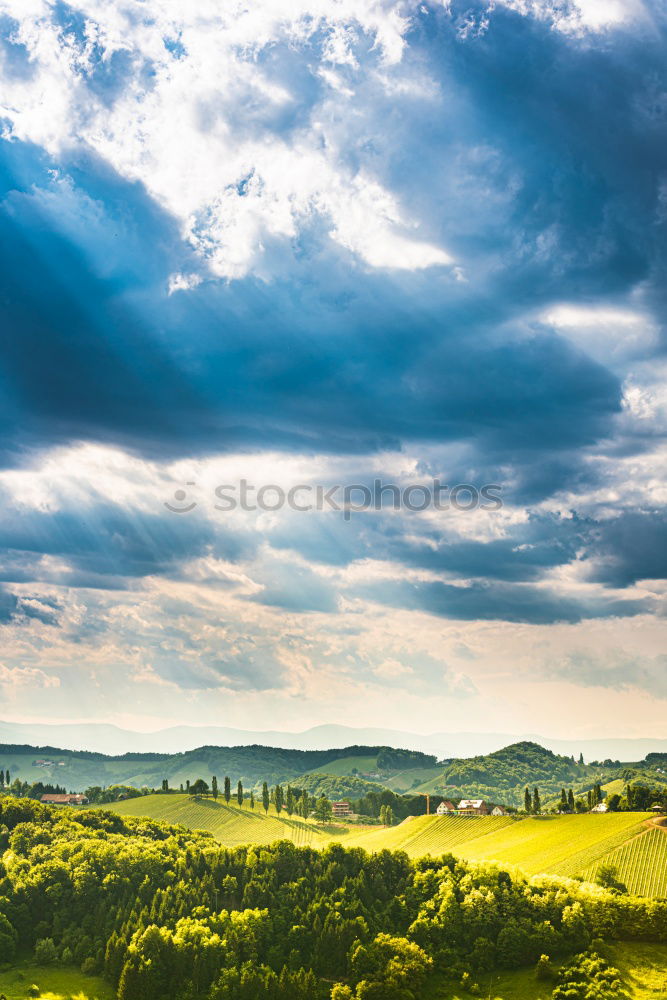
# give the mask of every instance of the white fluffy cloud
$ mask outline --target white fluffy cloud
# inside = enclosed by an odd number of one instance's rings
[[[347,87],[338,71],[355,76],[359,51],[388,86],[394,86],[409,21],[400,2],[354,4],[347,0],[301,0],[288,6],[269,0],[246,4],[153,2],[113,4],[84,0],[73,8],[76,26],[55,19],[52,5],[43,0],[4,0],[0,8],[19,22],[10,40],[26,48],[31,72],[5,76],[0,114],[9,122],[12,136],[39,144],[55,157],[81,147],[94,151],[126,179],[139,182],[180,224],[184,238],[197,250],[210,274],[233,279],[260,268],[266,241],[293,239],[310,220],[319,219],[334,240],[373,268],[417,269],[453,263],[447,251],[420,235],[419,219],[410,218],[392,195],[365,169],[348,161],[327,128],[326,103],[332,93],[355,115],[354,83]],[[309,107],[289,78],[289,66],[271,67],[269,57],[279,47],[312,45],[312,90]],[[193,286],[193,280],[175,276],[169,291]]]
[[[0,688],[4,689],[5,696],[9,696],[17,688],[56,688],[60,686],[60,680],[58,676],[48,674],[39,668],[27,667],[9,667],[0,663]]]

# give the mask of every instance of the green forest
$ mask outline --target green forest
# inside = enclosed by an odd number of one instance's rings
[[[551,977],[554,1000],[576,1000],[590,995],[577,987],[587,978],[602,999],[620,996],[614,970],[600,953],[612,941],[658,942],[667,940],[667,902],[636,897],[608,888],[547,876],[530,879],[491,865],[471,865],[449,855],[412,860],[403,852],[382,850],[375,854],[334,844],[321,850],[280,842],[267,847],[224,848],[208,834],[97,810],[53,810],[34,801],[0,797],[0,954],[7,963],[29,953],[42,963],[76,964],[86,973],[103,975],[121,1000],[415,1000],[430,983],[445,980],[472,996],[479,994],[478,976],[490,970],[534,968],[536,976]]]

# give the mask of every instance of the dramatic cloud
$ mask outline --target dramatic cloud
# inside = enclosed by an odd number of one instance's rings
[[[646,697],[665,699],[659,679],[665,642],[667,515],[666,269],[667,163],[665,15],[641,0],[435,4],[390,0],[364,5],[327,0],[225,6],[213,2],[0,0],[0,296],[4,336],[0,362],[0,617],[5,638],[1,679],[17,712],[99,716],[136,704],[137,720],[178,716],[170,704],[177,695],[184,717],[214,721],[231,696],[243,714],[234,722],[254,727],[280,704],[287,728],[345,718],[356,703],[383,720],[466,709],[483,729],[498,711],[520,713],[515,680],[521,676],[527,712],[538,711],[546,684],[556,705],[579,691],[583,732],[590,692],[633,692],[627,730],[647,719]],[[498,484],[504,505],[498,510],[394,510],[390,503],[369,511],[220,510],[214,489],[228,483],[372,487],[377,478],[398,485]],[[618,662],[596,651],[620,649]]]

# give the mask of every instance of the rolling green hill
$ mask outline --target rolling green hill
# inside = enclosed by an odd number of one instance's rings
[[[585,878],[594,880],[602,864],[610,864],[616,868],[619,881],[626,885],[630,893],[667,898],[667,832],[654,827],[646,830],[636,837],[602,856],[586,870]]]
[[[317,771],[343,776],[366,768],[376,773],[382,761],[382,776],[387,776],[414,767],[433,767],[436,758],[421,753],[384,747],[350,747],[319,751],[286,750],[281,748],[258,746],[217,747],[205,746],[180,754],[131,753],[120,756],[108,756],[98,753],[62,750],[52,747],[37,747],[0,744],[0,768],[10,772],[11,778],[32,783],[39,781],[64,786],[68,789],[80,791],[95,785],[106,787],[113,784],[124,784],[136,787],[160,787],[163,779],[167,779],[172,788],[201,777],[208,781],[212,775],[229,775],[235,784],[240,778],[246,788],[256,787],[265,781],[270,784],[296,782],[301,775]]]
[[[407,821],[394,828],[352,835],[354,844],[372,851],[384,848],[405,850],[412,857],[449,852],[470,861],[496,861],[504,865],[519,867],[528,874],[548,873],[570,876],[581,874],[595,862],[631,838],[643,833],[649,814],[618,813],[614,814],[514,818],[498,817],[421,816]]]
[[[451,761],[444,769],[441,790],[454,797],[458,795],[479,796],[517,807],[523,805],[524,788],[539,786],[543,801],[556,798],[562,787],[572,787],[577,791],[590,788],[596,782],[604,783],[617,776],[618,765],[590,765],[575,762],[571,757],[561,756],[534,743],[523,741],[487,755]]]
[[[147,817],[174,825],[182,825],[192,829],[206,830],[226,846],[232,847],[244,843],[269,844],[279,840],[288,840],[300,846],[313,846],[324,845],[329,839],[328,835],[311,821],[289,817],[284,813],[278,816],[272,806],[266,816],[259,804],[253,811],[247,804],[243,808],[204,798],[194,798],[187,795],[175,794],[163,795],[155,794],[103,806],[105,810],[112,810],[124,816]]]
[[[628,782],[643,781],[645,794],[629,803],[630,808],[650,808],[655,796],[667,798],[667,781],[661,754],[648,755],[652,760],[630,764],[586,765],[558,755],[531,742],[521,742],[487,755],[438,763],[433,756],[402,749],[354,746],[323,751],[304,751],[254,745],[230,747],[205,746],[179,754],[132,753],[111,757],[100,753],[0,744],[0,769],[23,783],[14,793],[38,796],[43,789],[30,790],[29,786],[38,782],[80,792],[95,786],[102,790],[117,785],[149,789],[160,788],[165,779],[173,790],[202,777],[208,783],[215,774],[219,782],[228,775],[234,787],[239,779],[246,790],[259,790],[263,782],[307,788],[310,794],[357,799],[359,812],[377,816],[379,796],[384,788],[405,798],[391,803],[396,817],[425,812],[425,793],[453,799],[479,797],[508,806],[522,807],[525,787],[539,787],[543,806],[556,808],[562,787],[573,788],[575,796],[584,795],[596,783],[602,784],[607,794],[624,794]]]
[[[650,814],[620,813],[543,817],[506,817],[419,816],[390,828],[378,827],[362,828],[346,825],[322,827],[313,822],[276,814],[272,806],[267,816],[261,808],[238,807],[177,794],[163,795],[155,794],[102,807],[124,815],[141,816],[211,832],[218,841],[229,847],[245,843],[269,844],[277,840],[289,840],[296,844],[322,847],[333,841],[375,852],[386,849],[405,851],[411,858],[448,853],[469,861],[491,861],[519,869],[530,875],[547,874],[593,879],[602,861],[617,865],[620,878],[636,893],[657,896],[667,895],[667,833],[653,825]]]

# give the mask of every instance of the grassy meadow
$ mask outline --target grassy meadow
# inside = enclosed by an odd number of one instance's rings
[[[39,987],[41,1000],[115,1000],[116,992],[111,985],[100,977],[84,975],[78,968],[65,968],[52,965],[41,966],[29,961],[15,965],[9,970],[0,970],[0,996],[4,996],[9,1000],[26,1000],[32,985]]]
[[[663,1000],[667,995],[667,944],[653,944],[638,942],[624,942],[604,946],[604,957],[620,971],[623,987],[629,1000]],[[537,980],[533,968],[482,974],[477,977],[481,997],[502,1000],[551,1000],[554,982]],[[449,981],[434,981],[420,1000],[465,1000],[470,995]]]

